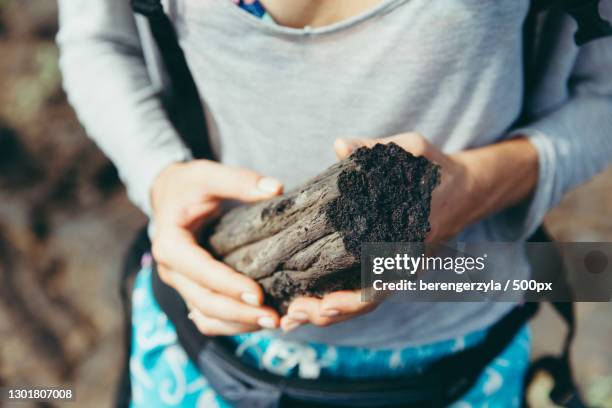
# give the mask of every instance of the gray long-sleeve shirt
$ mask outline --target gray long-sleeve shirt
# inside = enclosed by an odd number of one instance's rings
[[[534,195],[524,204],[502,212],[465,230],[458,239],[476,241],[490,240],[521,241],[538,226],[547,210],[557,203],[565,192],[595,175],[610,163],[612,152],[612,38],[601,39],[577,49],[573,43],[574,22],[568,17],[551,13],[546,14],[536,65],[543,76],[526,103],[534,121],[522,129],[512,129],[523,104],[522,26],[529,4],[529,0],[500,1],[466,0],[388,0],[360,15],[327,27],[295,29],[265,24],[226,0],[170,0],[166,2],[205,104],[211,133],[221,162],[247,167],[280,179],[290,187],[317,173],[335,161],[332,144],[335,137],[380,137],[417,130],[447,153],[489,144],[519,133],[528,136],[539,152],[539,179]],[[115,163],[133,201],[150,214],[149,191],[155,176],[169,163],[190,158],[167,118],[158,99],[165,80],[147,28],[131,14],[128,0],[60,0],[60,60],[66,91],[88,133]],[[370,314],[323,329],[308,327],[297,329],[292,337],[332,343],[376,347],[393,347],[454,337],[489,325],[510,308],[509,304],[468,303],[464,304],[386,302]],[[520,257],[507,260],[525,275],[529,272],[526,260]],[[612,18],[612,0],[604,0],[604,14]]]

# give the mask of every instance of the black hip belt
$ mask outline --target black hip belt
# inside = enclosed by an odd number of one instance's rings
[[[233,354],[233,349],[223,337],[208,337],[201,334],[189,318],[186,305],[177,292],[161,281],[154,267],[153,280],[153,290],[157,302],[175,326],[180,344],[216,392],[226,401],[236,408],[270,407],[444,407],[455,401],[472,387],[485,367],[506,348],[518,332],[537,311],[539,303],[528,303],[516,307],[489,329],[485,339],[476,346],[440,359],[429,366],[419,375],[386,379],[361,380],[347,379],[332,379],[316,380],[284,377],[259,370],[244,363]]]
[[[201,334],[189,318],[186,305],[177,292],[162,282],[154,266],[152,277],[153,292],[157,302],[175,327],[180,344],[216,392],[231,405],[238,408],[277,407],[405,407],[441,407],[449,405],[465,394],[474,384],[485,367],[504,350],[523,326],[538,311],[539,303],[528,303],[517,306],[489,329],[483,341],[475,346],[434,362],[418,375],[385,379],[320,379],[314,380],[282,377],[259,370],[244,363],[234,355],[233,348],[224,337],[207,337]],[[525,379],[525,385],[529,384],[537,372],[543,370],[552,375],[555,384],[550,393],[551,400],[558,405],[570,408],[586,408],[571,374],[570,350],[575,331],[573,302],[558,302],[550,304],[566,324],[567,330],[562,352],[559,356],[545,356],[532,363]],[[145,228],[132,244],[124,265],[121,282],[121,297],[123,301],[125,320],[125,363],[117,394],[117,407],[130,407],[131,394],[129,359],[131,348],[131,323],[130,280],[140,268],[140,260],[143,254],[150,252],[150,243]],[[546,238],[542,229],[533,239],[541,242]]]

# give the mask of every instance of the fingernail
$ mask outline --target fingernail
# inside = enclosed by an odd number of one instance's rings
[[[262,177],[257,183],[257,187],[260,191],[271,194],[276,193],[282,188],[282,184],[278,180],[268,177]]]
[[[241,294],[241,300],[246,303],[253,306],[259,306],[261,305],[259,299],[259,297],[253,293],[247,292],[245,292]]]
[[[293,330],[300,326],[301,326],[302,323],[298,321],[290,321],[290,322],[284,325],[283,330],[284,332],[288,332]]]
[[[327,310],[323,310],[321,313],[322,316],[327,317],[335,317],[339,315],[340,313],[338,310],[334,309],[331,309]]]
[[[287,315],[289,319],[299,322],[305,322],[309,320],[308,316],[306,313],[298,311],[293,311],[295,312],[291,312]]]
[[[258,325],[263,328],[272,329],[276,328],[276,324],[274,319],[270,317],[260,317],[257,321]]]

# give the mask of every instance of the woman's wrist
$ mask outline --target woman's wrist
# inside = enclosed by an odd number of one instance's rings
[[[455,159],[465,167],[466,173],[464,186],[467,206],[465,213],[466,226],[523,201],[532,194],[537,184],[538,176],[538,153],[534,145],[525,136],[512,139],[484,147],[464,151],[455,155]]]
[[[173,169],[180,165],[182,162],[172,162],[162,169],[157,175],[152,184],[151,191],[151,201],[154,208],[155,201],[160,190],[165,183],[169,173],[172,173]]]
[[[174,161],[169,164],[160,171],[154,180],[150,190],[150,200],[152,212],[155,213],[159,208],[159,204],[162,200],[168,185],[171,181],[176,171],[185,166],[186,161]]]
[[[477,194],[476,180],[470,166],[463,159],[462,155],[456,154],[437,158],[436,163],[441,166],[441,183],[434,191],[432,197],[430,220],[431,230],[428,240],[436,242],[444,242],[454,237],[473,222],[474,198]]]

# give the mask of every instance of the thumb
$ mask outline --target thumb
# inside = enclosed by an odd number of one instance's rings
[[[348,138],[337,138],[334,144],[334,148],[337,158],[341,160],[347,157],[360,147],[372,147],[376,144],[381,142],[380,139],[370,139]]]
[[[283,193],[283,186],[281,182],[273,178],[263,176],[253,171],[246,169],[237,167],[233,167],[210,161],[202,161],[200,164],[201,168],[198,176],[201,178],[202,183],[205,187],[204,193],[209,196],[212,196],[223,199],[233,199],[248,202],[252,202],[273,197]]]
[[[341,138],[336,140],[334,144],[334,148],[339,159],[343,159],[360,147],[367,147],[371,148],[378,144],[387,144],[392,142],[397,144],[405,150],[416,156],[424,156],[434,161],[440,161],[441,153],[435,148],[420,133],[410,132],[383,138],[373,139],[355,139]]]

